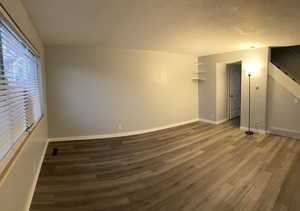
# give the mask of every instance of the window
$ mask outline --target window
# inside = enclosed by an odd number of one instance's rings
[[[20,137],[33,127],[33,126],[40,118],[42,113],[40,95],[40,87],[38,58],[16,34],[2,21],[0,21],[0,100],[0,161],[20,139]]]

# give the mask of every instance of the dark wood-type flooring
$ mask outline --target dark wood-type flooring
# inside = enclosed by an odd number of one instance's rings
[[[77,141],[54,143],[49,145],[31,206],[31,211],[155,211],[182,211],[205,210],[225,211],[238,210],[245,211],[249,210],[300,211],[300,143],[293,139],[270,135],[256,135],[252,137],[248,137],[231,122],[219,125],[214,125],[198,122],[156,132],[135,136],[102,140]],[[58,148],[57,156],[52,155],[53,148]]]

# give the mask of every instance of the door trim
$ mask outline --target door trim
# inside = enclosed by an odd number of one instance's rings
[[[240,83],[241,81],[240,86],[241,86],[240,88],[242,89],[242,61],[238,61],[236,62],[228,63],[226,64],[228,68],[227,70],[228,78],[228,119],[231,120],[238,118],[236,117],[232,118],[231,107],[231,98],[230,94],[231,88],[231,73],[232,69],[230,68],[230,64],[231,65],[235,64],[240,63],[241,67],[240,72],[241,76]],[[241,106],[242,97],[241,95],[240,102],[240,108]],[[240,112],[240,116],[241,118],[241,114]],[[242,93],[241,94],[242,96]],[[240,111],[241,113],[241,110]]]

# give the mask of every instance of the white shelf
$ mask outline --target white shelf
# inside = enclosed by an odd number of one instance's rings
[[[205,81],[207,79],[205,78],[192,78],[192,80]]]
[[[195,71],[192,73],[197,74],[207,73],[205,72],[207,71]]]
[[[206,80],[205,75],[206,71],[200,70],[203,68],[199,66],[203,65],[203,63],[196,61],[198,62],[193,63],[197,66],[197,70],[195,70],[192,72],[193,74],[192,80],[197,81],[202,81]]]

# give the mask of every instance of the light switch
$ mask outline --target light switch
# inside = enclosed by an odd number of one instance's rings
[[[299,104],[299,99],[295,98],[294,101],[295,104]]]

